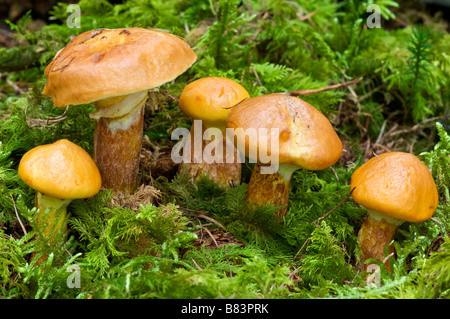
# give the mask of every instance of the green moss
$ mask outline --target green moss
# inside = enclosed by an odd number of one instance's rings
[[[93,1],[78,1],[82,14],[81,29],[66,28],[67,4],[59,3],[51,10],[52,22],[37,32],[26,27],[31,18],[30,12],[12,26],[23,46],[1,49],[0,68],[6,76],[1,79],[0,112],[0,296],[6,298],[374,298],[449,298],[448,243],[450,195],[448,117],[449,35],[427,20],[429,29],[396,26],[393,16],[403,8],[393,1],[380,1],[383,28],[365,28],[367,1],[298,0],[244,1],[151,1],[135,0],[113,5],[107,0]],[[315,172],[298,169],[292,177],[288,213],[281,222],[272,217],[277,208],[271,205],[248,209],[244,201],[253,164],[243,164],[243,184],[229,190],[221,189],[206,177],[193,184],[183,170],[173,178],[161,177],[151,182],[162,194],[154,204],[142,205],[137,211],[111,205],[112,194],[106,190],[87,200],[74,200],[68,207],[68,231],[55,248],[39,237],[33,191],[18,177],[17,168],[23,153],[36,146],[67,138],[92,153],[94,123],[89,117],[92,105],[71,106],[66,109],[55,109],[50,98],[42,96],[45,66],[73,35],[96,28],[139,26],[164,29],[191,40],[199,58],[195,65],[173,82],[163,86],[161,93],[153,92],[146,112],[145,133],[155,143],[171,147],[170,134],[176,127],[190,127],[190,121],[179,109],[176,101],[163,92],[178,97],[186,84],[198,77],[223,76],[239,81],[252,95],[320,88],[362,77],[358,84],[302,97],[328,116],[345,143],[343,159],[331,169]],[[440,202],[433,219],[419,224],[405,223],[400,227],[393,244],[397,255],[391,275],[382,269],[380,287],[365,287],[366,278],[356,267],[360,252],[356,234],[367,212],[349,198],[351,173],[365,160],[365,149],[397,126],[419,134],[409,134],[424,163],[428,165],[436,181]],[[227,230],[240,245],[229,244],[218,247],[198,246],[197,236],[205,228]],[[70,288],[67,284],[70,269],[80,269],[82,289]],[[9,84],[23,82],[31,89],[24,93]],[[33,263],[32,254],[49,257],[42,264]]]

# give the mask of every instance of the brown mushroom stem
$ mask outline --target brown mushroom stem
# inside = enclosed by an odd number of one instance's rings
[[[241,163],[239,159],[239,153],[225,133],[225,128],[217,128],[223,138],[218,141],[205,136],[205,131],[209,128],[215,128],[207,126],[202,122],[201,126],[193,124],[190,130],[190,142],[191,156],[188,163],[182,162],[179,169],[185,168],[188,175],[193,177],[194,181],[202,175],[207,176],[217,183],[217,184],[226,189],[239,185],[241,181]],[[200,130],[200,136],[196,130]],[[219,151],[217,155],[215,151]]]
[[[255,163],[249,183],[246,198],[247,203],[253,203],[259,206],[266,204],[272,204],[276,206],[284,206],[276,212],[276,218],[282,218],[287,212],[290,189],[290,183],[293,172],[299,168],[298,166],[287,164],[280,164],[277,172],[270,174],[265,174],[261,172],[261,168],[265,166],[260,163]]]
[[[138,172],[139,174],[140,153],[142,144],[145,103],[147,96],[147,91],[144,91],[119,98],[112,98],[95,102],[96,112],[90,115],[96,120],[94,135],[94,159],[99,169],[102,179],[102,186],[115,192],[125,194],[131,194],[137,189],[139,182]],[[122,108],[114,108],[122,103]],[[128,111],[126,114],[118,109]],[[114,109],[119,110],[114,113]]]
[[[376,259],[383,262],[388,272],[391,273],[391,267],[389,261],[385,260],[387,256],[394,252],[393,246],[388,246],[393,240],[395,236],[397,228],[402,224],[402,221],[392,218],[385,217],[378,213],[369,210],[368,214],[358,233],[358,240],[363,254],[361,260],[361,266],[364,271],[367,271],[370,264],[364,263],[369,259]],[[385,251],[387,247],[387,253]]]

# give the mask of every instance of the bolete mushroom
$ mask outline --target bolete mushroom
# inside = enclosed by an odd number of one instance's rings
[[[287,211],[291,177],[294,171],[301,168],[309,170],[323,170],[335,164],[341,156],[342,150],[342,143],[328,119],[316,108],[299,98],[280,94],[270,94],[250,98],[233,107],[227,118],[227,128],[233,129],[228,132],[230,140],[236,138],[236,145],[239,151],[246,155],[251,161],[256,162],[248,186],[246,202],[260,205],[269,203],[285,207],[277,212],[278,217],[283,216]],[[278,167],[277,172],[262,171],[269,162],[273,169]]]
[[[148,90],[173,80],[188,69],[196,60],[197,56],[187,43],[177,36],[164,32],[145,28],[131,27],[132,28],[100,29],[85,32],[73,38],[68,45],[59,51],[45,70],[47,81],[42,94],[52,97],[54,105],[59,108],[71,105],[93,103],[95,110],[90,116],[95,120],[94,145],[94,159],[101,173],[103,186],[118,193],[129,194],[134,192],[138,185],[139,160],[142,143],[144,113]]]
[[[35,205],[39,212],[37,219],[38,223],[42,223],[44,236],[51,240],[51,234],[63,231],[62,227],[66,219],[67,211],[67,207],[72,200],[91,197],[98,193],[101,187],[101,178],[100,173],[95,163],[89,154],[81,147],[66,139],[61,139],[52,144],[40,145],[30,150],[24,154],[19,164],[18,173],[21,179],[29,186],[36,191],[35,201]],[[45,220],[41,218],[45,216]]]
[[[421,222],[431,218],[438,205],[438,194],[435,182],[428,168],[415,156],[409,153],[399,152],[388,152],[372,158],[353,172],[351,179],[352,197],[355,202],[368,209],[368,214],[358,233],[358,238],[362,253],[361,263],[363,269],[367,270],[368,265],[366,261],[373,258],[385,262],[384,264],[388,272],[392,271],[387,256],[393,253],[393,247],[388,245],[393,241],[398,227],[404,222]],[[388,253],[384,252],[388,246]]]
[[[220,185],[226,188],[240,184],[241,178],[241,167],[240,156],[232,142],[227,139],[226,130],[226,118],[232,107],[245,99],[249,98],[249,94],[245,88],[240,84],[230,79],[221,77],[206,77],[194,81],[188,84],[183,90],[179,99],[179,107],[184,113],[194,120],[190,133],[191,154],[188,162],[181,162],[180,169],[186,167],[187,173],[195,178],[204,175],[208,176]],[[204,136],[206,130],[216,129],[214,141],[208,136]],[[207,142],[217,144],[210,146],[211,154],[205,154],[204,152]],[[196,126],[196,120],[202,121]],[[201,138],[195,139],[196,133]],[[221,150],[222,154],[215,154]],[[221,140],[215,139],[222,136]],[[204,158],[210,156],[210,160]],[[194,144],[202,143],[200,146]]]

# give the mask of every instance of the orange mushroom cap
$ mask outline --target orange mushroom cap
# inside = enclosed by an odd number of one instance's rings
[[[169,33],[145,28],[131,27],[130,28],[100,29],[85,32],[73,38],[68,44],[56,54],[53,60],[46,68],[44,73],[47,79],[43,92],[44,95],[51,96],[56,107],[89,103],[99,100],[138,92],[159,86],[174,79],[184,72],[196,61],[197,57],[195,53],[183,39]]]
[[[356,170],[351,177],[351,188],[355,188],[352,194],[353,200],[368,209],[399,220],[411,222],[420,222],[431,218],[438,205],[438,194],[435,182],[428,168],[415,156],[411,154],[402,152],[388,152],[372,158]]]
[[[227,128],[247,130],[248,134],[237,134],[237,146],[240,152],[247,155],[252,154],[259,154],[259,143],[263,140],[259,133],[259,129],[267,129],[267,148],[272,156],[278,155],[279,164],[293,164],[305,169],[314,170],[326,169],[336,163],[342,154],[342,143],[328,119],[316,108],[299,98],[280,94],[271,94],[249,98],[233,107],[227,118]],[[279,149],[271,149],[272,138],[279,138]],[[278,136],[274,135],[268,130],[278,128]]]
[[[194,119],[203,120],[208,123],[219,123],[225,121],[231,109],[231,107],[245,99],[249,98],[249,94],[242,85],[230,79],[219,77],[205,77],[194,81],[188,84],[183,90],[179,99],[179,107],[185,114]]]
[[[101,177],[98,168],[89,154],[82,148],[66,139],[62,139],[54,143],[45,145],[38,146],[25,153],[19,164],[18,174],[27,185],[43,194],[61,199],[69,199],[86,198],[94,196],[101,189]]]

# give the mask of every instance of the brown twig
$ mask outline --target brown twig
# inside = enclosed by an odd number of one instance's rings
[[[28,108],[28,104],[24,110],[26,118],[26,121],[29,127],[32,128],[39,126],[43,127],[41,126],[49,125],[51,126],[56,124],[61,121],[65,120],[67,117],[65,115],[69,107],[67,106],[62,114],[56,117],[49,117],[46,119],[38,119],[29,117],[27,113]]]
[[[383,264],[387,262],[387,260],[395,255],[395,252],[393,252],[391,253],[384,258],[382,262]]]
[[[354,190],[357,187],[353,187],[351,190],[341,202],[332,209],[322,216],[320,217],[315,221],[312,223],[316,224],[316,228],[318,226],[318,222],[322,220],[334,211],[345,203],[351,195]]]
[[[204,229],[212,239],[215,244],[217,248],[221,248],[220,247],[217,242],[213,235],[209,230],[209,229],[205,227],[201,228]]]
[[[298,271],[302,266],[302,265],[298,267],[288,275],[288,278],[291,279],[292,279],[292,278]]]
[[[259,84],[259,86],[263,87],[263,86],[259,78],[258,74],[253,66],[250,67],[252,68],[250,68],[255,76],[258,84]]]
[[[19,95],[24,93],[28,90],[26,88],[22,88],[8,78],[6,73],[0,73],[0,78],[5,80],[8,85],[12,88],[13,88],[15,94]]]
[[[226,245],[222,246],[224,247],[224,254],[227,260],[227,262],[229,269],[230,277],[234,277],[233,276],[230,263],[226,252]]]
[[[14,198],[12,194],[10,194],[12,199],[15,211],[16,216],[23,231],[26,236],[27,234],[27,233],[26,229],[23,224],[19,216],[18,212]]]
[[[330,168],[334,174],[336,178],[337,182],[339,182],[339,177],[336,171],[335,171],[333,167],[330,167]]]
[[[89,36],[85,38],[85,39],[78,43],[76,44],[78,45],[83,43],[88,40],[88,39],[93,38],[98,35],[102,33],[105,29],[103,28],[100,29],[92,30]]]
[[[176,96],[168,93],[167,90],[162,90],[164,89],[155,88],[157,89],[152,89],[148,91],[151,92],[160,93],[168,97],[174,101],[177,102],[179,101],[179,97]]]
[[[389,137],[413,132],[419,129],[425,124],[429,122],[434,122],[443,117],[440,116],[435,117],[429,118],[425,120],[416,124],[410,128],[398,130],[389,134]]]
[[[300,21],[304,21],[309,19],[317,13],[320,11],[317,9],[305,15],[300,17],[299,19]]]
[[[197,264],[193,258],[191,258],[191,259],[195,266],[198,270],[203,271],[203,269]]]
[[[8,85],[12,87],[14,89],[14,93],[19,95],[25,92],[25,90],[20,88],[17,84],[10,80],[9,78],[5,77],[5,79]]]
[[[51,70],[52,72],[60,70],[62,70],[68,66],[72,61],[75,57],[76,56],[72,56],[68,62],[62,66],[57,68],[55,68]]]
[[[285,95],[294,96],[303,96],[310,95],[323,92],[326,91],[340,88],[348,86],[355,84],[359,82],[364,78],[362,77],[350,81],[333,85],[317,89],[301,90],[286,92],[280,93]]]
[[[53,65],[58,66],[66,57],[66,55],[64,55],[58,60],[60,61],[58,61]]]
[[[193,212],[197,214],[196,217],[198,218],[202,218],[208,220],[212,222],[226,231],[227,231],[225,227],[214,219],[206,215],[205,214],[204,212],[187,208],[183,207],[178,207],[181,209],[186,211]]]
[[[6,234],[0,234],[0,237],[4,237],[5,239],[9,239],[12,237],[10,235]]]
[[[294,260],[295,260],[298,254],[302,251],[306,244],[310,242],[310,238],[308,238],[303,244],[302,246],[295,255],[293,259]]]
[[[440,221],[433,217],[431,217],[430,220],[431,220],[442,226],[444,226],[444,224],[440,222]]]

